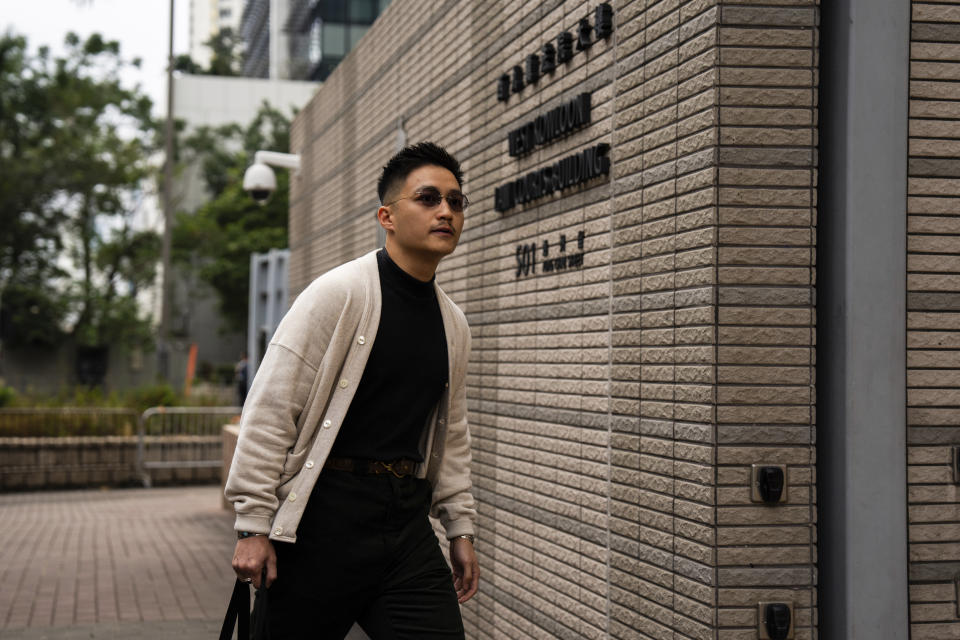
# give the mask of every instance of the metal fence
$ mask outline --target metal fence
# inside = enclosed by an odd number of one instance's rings
[[[7,438],[4,453],[0,456],[11,473],[40,475],[35,479],[39,487],[52,472],[80,477],[81,471],[108,470],[117,478],[130,476],[131,471],[148,488],[157,476],[162,481],[188,481],[197,474],[188,470],[220,468],[222,464],[222,426],[241,413],[241,407],[152,407],[140,414],[131,409],[115,408],[62,407],[58,408],[0,408],[0,438]],[[110,452],[93,450],[97,442],[103,442]],[[132,455],[134,445],[136,449],[135,462],[122,451],[125,446]],[[48,483],[61,484],[68,481],[48,478]],[[208,472],[199,475],[206,477],[212,475]],[[66,450],[78,447],[75,453]]]
[[[151,470],[161,470],[211,468],[223,466],[221,429],[224,423],[241,412],[241,407],[153,407],[143,412],[139,421],[137,457],[137,468],[145,488],[152,485]]]

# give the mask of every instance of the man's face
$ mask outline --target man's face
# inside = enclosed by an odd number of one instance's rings
[[[391,203],[384,208],[390,210],[383,227],[393,232],[393,243],[397,249],[409,255],[431,256],[438,259],[449,254],[456,248],[464,222],[464,210],[454,211],[446,197],[461,195],[460,186],[453,174],[447,169],[433,165],[425,165],[409,173],[401,190],[384,198]]]

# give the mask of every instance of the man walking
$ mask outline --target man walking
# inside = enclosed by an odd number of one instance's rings
[[[459,606],[477,592],[479,572],[473,545],[475,513],[469,473],[470,449],[466,419],[465,382],[470,336],[464,315],[434,282],[439,261],[456,249],[467,205],[459,163],[437,144],[423,143],[404,148],[387,163],[378,182],[378,220],[387,233],[385,247],[323,274],[301,293],[275,332],[250,389],[241,423],[241,431],[225,491],[235,508],[238,540],[232,564],[237,575],[258,585],[263,568],[270,588],[269,625],[273,638],[343,638],[356,620],[373,639],[464,638]],[[451,575],[427,515],[438,517],[450,542]]]

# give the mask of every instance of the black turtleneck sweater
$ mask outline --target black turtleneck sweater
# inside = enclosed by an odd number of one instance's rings
[[[381,317],[372,349],[360,382],[331,452],[330,456],[389,461],[404,458],[423,461],[419,446],[422,432],[429,416],[438,402],[448,378],[448,356],[444,329],[433,281],[423,282],[406,273],[390,259],[384,248],[377,253],[382,299]]]

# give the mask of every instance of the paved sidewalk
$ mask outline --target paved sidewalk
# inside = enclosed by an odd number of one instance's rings
[[[221,508],[219,486],[190,487],[0,494],[0,522],[3,528],[0,549],[0,638],[67,640],[95,638],[153,640],[168,638],[187,640],[216,637],[235,580],[230,564],[234,543],[231,514]]]

